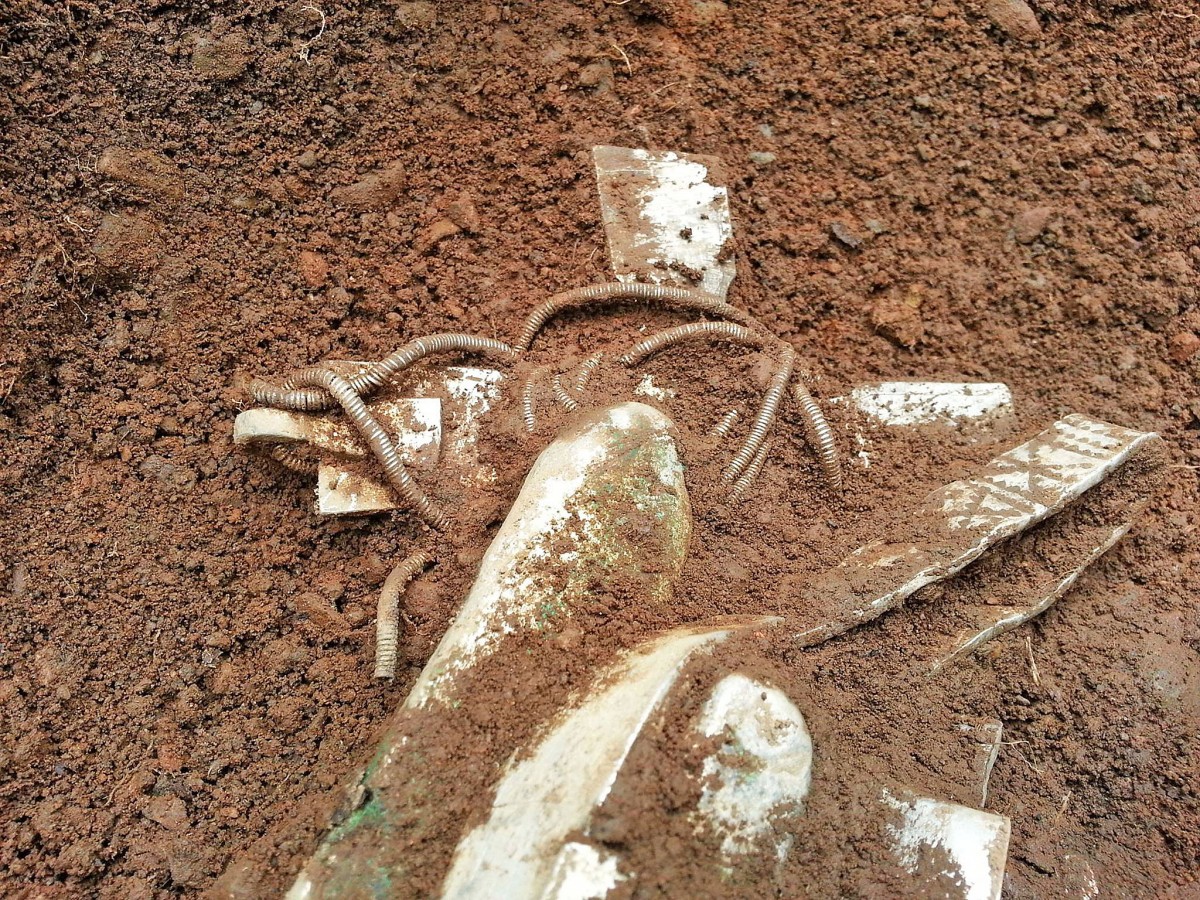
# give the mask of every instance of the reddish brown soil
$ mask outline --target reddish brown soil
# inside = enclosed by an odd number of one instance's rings
[[[276,895],[313,847],[353,770],[440,636],[543,436],[525,440],[514,411],[496,436],[497,486],[457,509],[459,528],[439,546],[439,565],[406,595],[405,673],[388,687],[371,681],[373,597],[391,565],[430,536],[407,514],[334,522],[314,518],[304,482],[230,446],[247,375],[280,374],[323,357],[377,358],[407,338],[446,328],[512,337],[527,310],[553,290],[605,279],[606,262],[588,150],[597,143],[693,150],[725,159],[740,242],[734,297],[798,348],[824,397],[867,377],[1004,379],[1017,393],[1023,435],[1072,410],[1165,435],[1176,469],[1138,527],[1047,614],[919,691],[906,672],[911,636],[938,617],[938,597],[809,654],[762,642],[776,677],[818,685],[822,704],[802,704],[819,747],[851,747],[913,782],[953,784],[954,753],[908,754],[899,740],[962,718],[999,717],[1006,727],[988,806],[1014,819],[1007,891],[1014,897],[1052,896],[1067,851],[1090,859],[1106,895],[1188,896],[1200,865],[1198,550],[1200,198],[1200,21],[1188,5],[1159,0],[1036,3],[1041,32],[999,0],[869,4],[636,0],[627,4],[217,3],[196,6],[15,0],[0,11],[0,598],[0,867],[5,895],[131,897]],[[691,386],[670,408],[683,427],[698,529],[678,609],[613,621],[613,649],[666,624],[717,613],[795,613],[788,588],[902,517],[929,489],[964,474],[988,455],[955,438],[898,441],[834,503],[790,420],[752,500],[730,508],[712,487],[720,462],[695,440],[734,396],[748,402],[763,381],[754,356],[713,350],[650,366]],[[563,362],[630,341],[636,324],[678,320],[641,314],[558,319],[538,345],[538,360]],[[852,854],[801,852],[783,884],[786,893],[887,895]],[[863,789],[848,780],[815,799],[810,815],[857,803]],[[593,402],[629,390],[613,373],[594,380]],[[804,882],[831,866],[844,876]]]

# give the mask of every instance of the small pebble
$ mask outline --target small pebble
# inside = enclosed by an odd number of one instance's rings
[[[170,795],[151,798],[143,809],[143,815],[165,828],[169,830],[180,830],[188,825],[187,809],[184,801],[177,796]]]
[[[1025,0],[985,0],[984,11],[988,18],[1002,31],[1011,38],[1031,42],[1040,39],[1042,35],[1042,29],[1036,15]]]
[[[452,221],[444,218],[432,223],[419,235],[414,243],[414,249],[419,253],[426,253],[432,251],[437,244],[459,232],[461,228]]]
[[[29,570],[27,565],[24,561],[18,560],[13,566],[10,584],[10,594],[14,600],[21,600],[25,595],[28,587],[29,579]],[[0,696],[0,703],[4,699]]]
[[[150,269],[158,264],[161,258],[158,235],[159,231],[158,224],[147,216],[136,213],[105,214],[96,232],[92,247],[98,269],[107,275],[118,276],[127,276]]]
[[[755,165],[766,166],[773,164],[777,159],[776,153],[766,151],[754,151],[749,154],[749,158]]]
[[[871,322],[875,330],[894,343],[910,349],[918,345],[925,337],[925,325],[920,310],[921,300],[919,291],[910,288],[906,297],[886,296],[879,299],[871,309]]]
[[[175,164],[163,155],[150,150],[135,150],[114,146],[106,149],[101,153],[95,165],[96,172],[110,179],[132,185],[163,198],[180,200],[185,194],[185,183]]]
[[[1012,236],[1019,244],[1031,244],[1041,235],[1054,212],[1053,207],[1043,206],[1029,209],[1020,213],[1014,218],[1012,226]]]
[[[1175,335],[1168,340],[1168,349],[1170,357],[1176,363],[1185,363],[1200,352],[1200,338],[1194,332],[1186,331]]]
[[[335,188],[330,192],[330,199],[337,205],[360,211],[388,206],[398,198],[406,182],[405,168],[399,160],[391,164],[368,174],[352,184]]]
[[[473,202],[469,196],[464,195],[457,200],[449,204],[447,208],[447,216],[451,222],[469,234],[475,234],[479,232],[481,225],[480,217]]]
[[[863,243],[863,239],[856,234],[848,225],[841,221],[834,221],[830,226],[830,230],[834,238],[847,247],[856,250],[860,248]]]
[[[297,268],[304,282],[309,288],[319,288],[326,282],[329,270],[328,264],[320,254],[312,251],[303,251],[299,254]]]
[[[611,89],[613,82],[613,71],[612,64],[606,60],[590,64],[581,70],[578,77],[579,83],[582,87],[594,88],[598,94]]]
[[[318,158],[316,153],[312,150],[306,151],[297,158],[297,163],[301,169],[312,170],[316,168],[318,164]]]

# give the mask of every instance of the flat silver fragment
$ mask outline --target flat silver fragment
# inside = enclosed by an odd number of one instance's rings
[[[715,157],[598,145],[593,152],[601,209],[612,268],[617,281],[640,281],[699,288],[724,299],[735,274],[735,262],[727,245],[732,237],[732,224],[726,187],[716,180],[714,170],[720,163]]]

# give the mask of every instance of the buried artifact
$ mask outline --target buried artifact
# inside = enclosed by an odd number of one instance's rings
[[[534,434],[545,425],[540,400],[567,411],[565,423],[537,458],[481,562],[473,585],[365,767],[352,780],[336,822],[294,882],[288,897],[411,896],[423,846],[443,840],[451,848],[436,857],[435,893],[443,897],[590,898],[672,887],[671,874],[636,864],[609,811],[615,796],[667,792],[632,756],[649,753],[694,788],[671,813],[687,821],[693,839],[671,846],[746,895],[764,895],[794,850],[794,831],[822,782],[821,745],[805,718],[819,708],[819,693],[784,692],[769,675],[773,662],[756,657],[755,636],[786,633],[796,648],[814,647],[897,609],[924,587],[950,580],[963,583],[952,624],[920,666],[935,673],[1048,608],[1086,568],[1125,534],[1162,473],[1161,439],[1080,415],[1068,415],[1023,442],[1000,445],[1015,429],[1013,396],[1005,384],[893,382],[860,385],[827,405],[856,411],[857,431],[836,434],[806,386],[810,375],[793,346],[724,298],[734,273],[727,197],[703,157],[601,147],[594,156],[615,282],[564,292],[535,308],[513,342],[445,334],[412,342],[379,363],[333,363],[300,373],[278,387],[258,381],[251,389],[260,406],[239,415],[234,438],[317,478],[317,512],[334,516],[408,507],[438,531],[453,518],[418,482],[436,472],[465,492],[496,478],[478,449],[494,426]],[[620,399],[605,391],[603,373],[631,368],[655,352],[692,340],[719,341],[755,349],[769,374],[757,411],[723,410],[708,440],[742,437],[721,475],[730,502],[745,496],[769,459],[779,410],[789,408],[801,419],[828,489],[836,492],[869,457],[883,432],[945,428],[997,449],[990,464],[931,493],[900,527],[802,584],[785,583],[790,612],[749,609],[653,633],[588,667],[590,609],[603,598],[650,621],[677,596],[693,527],[681,429],[658,401],[676,389],[645,377],[633,391],[647,402]],[[972,898],[999,897],[1011,826],[1005,815],[928,794],[885,775],[864,776],[870,814],[885,820],[881,851],[906,892]],[[561,371],[530,356],[535,337],[562,310],[633,302],[708,318],[600,352]],[[541,686],[515,714],[520,726],[498,733],[470,706],[472,691],[479,683]],[[978,725],[978,781],[967,791],[983,805],[1003,726],[990,720]],[[428,371],[415,365],[434,353],[483,354],[498,366]],[[1018,574],[993,598],[987,560],[1001,558]],[[396,647],[396,617],[381,605],[377,646]],[[388,603],[425,561],[414,554],[387,591]],[[440,804],[447,795],[481,798],[466,818]],[[485,747],[497,766],[470,765],[472,752]],[[321,412],[336,404],[348,414],[350,428]],[[859,448],[849,466],[838,446]],[[698,240],[679,242],[680,221]],[[662,722],[679,723],[665,740]],[[734,658],[716,651],[737,644]]]

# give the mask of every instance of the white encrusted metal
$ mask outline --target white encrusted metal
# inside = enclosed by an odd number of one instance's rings
[[[1073,413],[1030,440],[992,460],[977,476],[935,490],[910,518],[923,526],[921,543],[874,541],[854,551],[833,570],[815,581],[815,591],[828,584],[828,604],[821,621],[797,635],[804,645],[820,642],[893,609],[922,587],[953,576],[998,542],[1014,536],[1047,518],[1084,494],[1152,442],[1160,440],[1157,434],[1138,432]],[[848,584],[856,586],[852,596],[844,592]]]
[[[499,397],[503,375],[495,369],[470,367],[449,367],[419,382],[413,390],[420,396],[370,400],[368,407],[394,441],[401,461],[411,469],[429,470],[442,465],[468,487],[492,482],[497,477],[494,468],[479,463],[478,442],[481,421]],[[258,408],[245,411],[235,419],[234,440],[238,444],[307,443],[320,453],[314,509],[318,514],[336,516],[378,512],[396,508],[397,497],[383,479],[343,464],[340,459],[368,459],[371,450],[354,428],[336,413],[320,414]],[[369,367],[363,361],[335,361],[328,364],[350,375]]]
[[[500,397],[503,374],[495,369],[471,367],[452,367],[444,370],[441,379],[424,381],[417,386],[416,392],[423,394],[444,393],[442,443],[443,463],[457,474],[461,483],[470,486],[494,482],[497,476],[494,468],[479,464],[478,444],[481,421]]]
[[[608,795],[636,738],[675,682],[681,670],[694,654],[728,637],[731,627],[679,629],[629,654],[595,678],[596,690],[552,725],[538,745],[512,763],[498,785],[488,820],[466,836],[458,847],[441,894],[447,898],[540,898],[550,881],[562,847],[572,833],[585,829],[592,813]],[[743,623],[743,627],[766,621],[754,618]]]
[[[847,398],[834,398],[834,402],[844,402],[848,399],[851,405],[880,425],[896,427],[909,427],[931,425],[961,426],[965,424],[982,424],[1013,416],[1013,397],[1008,385],[1000,383],[910,382],[895,381],[860,385],[855,387]]]
[[[979,794],[979,808],[986,808],[988,798],[990,778],[999,755],[1003,734],[1003,723],[997,719],[982,719],[974,722],[968,721],[959,722],[957,726],[960,731],[969,734],[975,742],[975,751],[972,763],[972,771],[976,779],[974,784]]]
[[[661,401],[674,398],[677,392],[671,388],[664,388],[659,386],[655,383],[652,374],[646,373],[632,390],[635,395]]]
[[[724,734],[727,740],[718,751],[704,760],[702,775],[705,782],[698,808],[699,816],[722,836],[722,850],[728,857],[761,850],[761,840],[775,833],[775,812],[782,810],[797,812],[811,786],[813,745],[802,714],[785,694],[777,688],[741,674],[732,674],[719,681],[702,710],[697,726],[700,733],[709,737]],[[786,834],[775,843],[775,856],[785,856],[788,844]]]
[[[727,245],[733,234],[726,186],[714,182],[712,169],[719,163],[715,158],[672,152],[597,145],[593,153],[602,214],[613,272],[619,281],[641,280],[699,288],[723,298],[735,274],[734,258]]]
[[[542,895],[542,900],[602,900],[620,883],[627,880],[629,876],[619,870],[619,856],[586,843],[575,841],[564,844],[555,860],[547,886]]]
[[[455,673],[469,667],[496,648],[505,635],[536,626],[547,610],[568,614],[571,603],[590,587],[589,577],[577,561],[621,552],[616,523],[626,521],[620,510],[608,509],[621,492],[612,489],[629,475],[622,467],[605,476],[603,467],[616,447],[628,457],[631,446],[638,448],[645,475],[667,488],[640,499],[629,495],[628,502],[653,502],[659,504],[657,522],[676,558],[667,560],[666,572],[682,564],[691,522],[683,471],[671,434],[671,421],[659,411],[640,403],[624,403],[593,414],[590,420],[546,448],[533,466],[517,499],[483,559],[477,580],[410,693],[406,704],[417,707],[444,693]],[[603,484],[603,519],[596,517],[593,493]],[[565,532],[572,549],[563,553],[553,548],[559,534]],[[563,578],[547,577],[548,569],[561,568]]]
[[[1040,615],[1071,589],[1079,577],[1089,566],[1110,549],[1128,532],[1133,523],[1127,522],[1107,530],[1102,539],[1086,553],[1079,557],[1074,566],[1048,586],[1044,593],[1031,598],[1029,603],[1021,606],[982,604],[958,611],[958,615],[971,618],[974,624],[962,630],[954,640],[949,651],[944,653],[933,666],[934,673],[993,639]]]
[[[367,458],[371,449],[347,421],[316,414],[266,408],[255,408],[239,413],[234,422],[234,440],[236,444],[308,443],[318,451],[350,458]],[[369,406],[372,413],[396,443],[397,451],[406,466],[423,469],[433,467],[437,464],[441,439],[441,401],[435,398],[401,398],[373,402]]]
[[[1011,825],[1007,817],[944,801],[914,796],[905,791],[891,791],[884,789],[881,802],[899,814],[900,822],[886,826],[893,850],[899,862],[915,879],[914,896],[936,889],[936,896],[960,898],[964,900],[998,900],[1002,889]]]
[[[318,465],[315,510],[319,515],[332,516],[359,515],[396,509],[396,497],[389,486],[371,477],[347,470],[343,466],[323,462]]]

